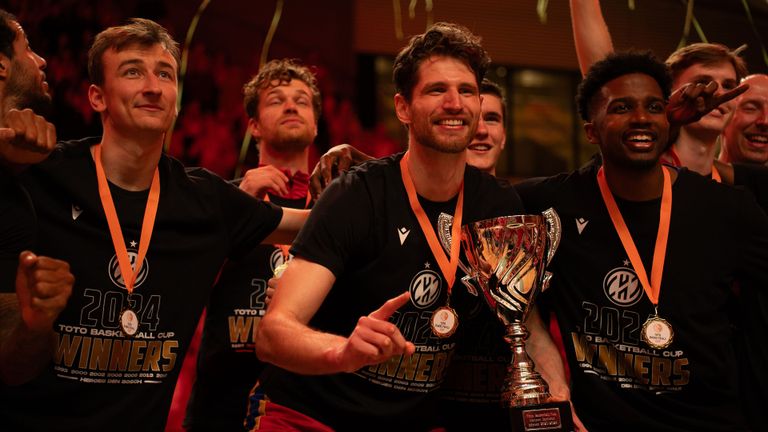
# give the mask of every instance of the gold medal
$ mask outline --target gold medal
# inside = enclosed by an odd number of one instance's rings
[[[288,262],[286,261],[276,267],[273,272],[273,278],[278,279],[280,278],[288,266]]]
[[[124,334],[129,337],[133,337],[138,331],[139,326],[139,322],[137,314],[130,308],[126,308],[121,311],[120,317],[120,326]]]
[[[454,334],[458,327],[458,317],[454,309],[448,306],[443,306],[436,309],[432,314],[430,321],[433,334],[441,338],[447,338]]]
[[[659,349],[667,348],[672,343],[674,336],[674,332],[670,323],[666,320],[655,315],[648,318],[641,330],[641,335],[644,342],[652,348]]]

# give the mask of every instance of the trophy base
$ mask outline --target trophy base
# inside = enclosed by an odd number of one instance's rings
[[[571,412],[570,405],[567,401],[559,401],[533,405],[509,408],[511,428],[512,432],[569,432],[574,430]]]

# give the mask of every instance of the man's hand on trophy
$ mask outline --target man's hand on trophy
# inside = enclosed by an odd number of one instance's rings
[[[387,301],[377,310],[366,316],[360,318],[355,328],[344,344],[330,351],[328,355],[332,356],[332,361],[339,365],[339,369],[348,372],[353,372],[365,366],[382,363],[392,357],[399,355],[410,356],[416,351],[413,343],[407,341],[396,326],[388,321],[391,315],[410,300],[410,293],[406,292]]]

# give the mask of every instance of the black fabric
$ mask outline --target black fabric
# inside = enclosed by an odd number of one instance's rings
[[[408,361],[396,356],[385,364],[362,368],[355,373],[320,376],[300,376],[269,365],[262,376],[263,389],[271,401],[301,412],[338,430],[359,430],[364,423],[366,430],[425,430],[436,425],[436,396],[455,346],[455,337],[440,339],[430,333],[429,319],[433,311],[446,303],[446,283],[421,231],[416,218],[409,206],[399,167],[401,154],[364,164],[335,180],[321,197],[293,246],[292,253],[329,268],[336,276],[337,280],[321,307],[310,322],[311,327],[335,334],[349,335],[360,317],[378,308],[387,300],[407,290],[412,292],[412,301],[401,308],[391,318],[407,339],[416,344],[416,352]],[[521,212],[522,208],[518,197],[512,188],[502,186],[492,177],[468,166],[465,176],[464,222]],[[453,215],[456,199],[441,203],[420,200],[430,220],[435,224],[440,211]],[[461,319],[467,315],[467,306],[459,301],[450,301]],[[457,281],[455,290],[463,289]]]
[[[34,209],[26,191],[13,176],[0,169],[0,225],[0,293],[15,293],[15,277],[18,264],[18,258],[21,251],[32,248],[35,240],[36,220]]]
[[[719,431],[746,429],[738,397],[738,371],[728,310],[732,300],[731,282],[736,278],[766,287],[768,283],[768,219],[748,194],[681,169],[674,184],[670,232],[659,302],[658,314],[674,327],[674,341],[667,349],[653,350],[640,340],[640,328],[654,310],[638,282],[601,198],[596,180],[597,164],[593,163],[576,172],[521,184],[517,188],[528,210],[537,212],[552,205],[561,217],[563,228],[561,245],[550,268],[554,273],[550,289],[541,297],[555,312],[562,331],[572,376],[572,398],[578,414],[589,430]],[[620,208],[640,252],[646,269],[650,269],[658,222],[659,200],[638,203],[620,202]]]
[[[741,366],[742,401],[747,413],[748,420],[753,431],[768,430],[768,371],[765,367],[768,363],[768,344],[766,340],[768,333],[768,291],[763,287],[750,287],[744,282],[738,281],[737,286],[739,297],[737,316],[741,319],[736,339]],[[768,167],[761,165],[734,164],[734,185],[751,192],[764,211],[768,212]]]
[[[252,198],[204,169],[187,170],[177,161],[163,155],[159,164],[161,188],[159,204],[151,242],[132,297],[132,307],[140,319],[139,333],[133,338],[125,338],[119,330],[118,317],[127,297],[99,197],[90,147],[96,139],[60,144],[47,161],[28,170],[22,177],[37,210],[39,227],[37,251],[68,261],[76,280],[71,298],[55,324],[55,346],[51,368],[27,385],[0,389],[0,416],[4,429],[16,431],[163,431],[176,379],[190,339],[219,269],[227,257],[241,257],[275,229],[283,213],[279,208]],[[126,191],[111,186],[128,253],[135,259],[147,193]]]
[[[255,356],[255,330],[266,310],[265,298],[267,282],[272,276],[275,268],[284,262],[282,249],[275,245],[260,245],[240,260],[229,261],[225,266],[207,305],[205,323],[198,355],[196,380],[188,403],[184,427],[191,432],[202,431],[233,431],[242,430],[249,392],[265,365]],[[270,202],[281,207],[304,209],[306,205],[306,199],[284,199],[270,194]]]

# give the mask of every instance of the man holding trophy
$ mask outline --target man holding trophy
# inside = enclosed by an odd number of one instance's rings
[[[563,335],[571,370],[573,403],[588,430],[648,430],[661,431],[746,430],[738,400],[737,367],[727,310],[732,294],[729,283],[735,279],[749,282],[750,289],[768,286],[768,219],[748,194],[681,169],[662,166],[658,159],[666,147],[669,128],[666,109],[671,80],[665,66],[648,54],[628,53],[612,55],[593,66],[579,87],[577,102],[589,141],[599,146],[602,157],[575,172],[522,184],[517,188],[529,212],[554,207],[562,221],[561,245],[549,268],[554,274],[550,290],[542,297],[556,313]]]
[[[280,285],[259,328],[257,351],[261,358],[280,367],[269,366],[252,398],[252,413],[258,415],[258,430],[277,430],[288,425],[313,430],[432,430],[438,428],[436,394],[455,346],[456,331],[460,331],[464,304],[455,300],[453,292],[466,289],[456,279],[460,250],[460,229],[463,223],[524,212],[515,191],[465,163],[465,150],[475,132],[480,112],[479,84],[490,61],[478,38],[462,27],[438,22],[424,34],[414,37],[395,60],[396,113],[409,132],[408,152],[365,164],[340,176],[323,194],[291,251],[295,256],[280,279]],[[441,212],[452,216],[451,242],[446,253],[435,229]]]

